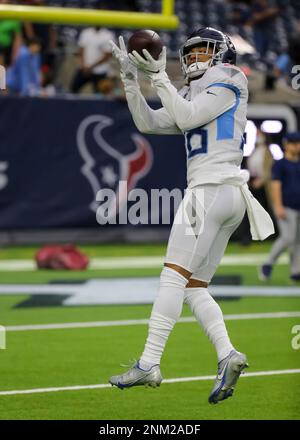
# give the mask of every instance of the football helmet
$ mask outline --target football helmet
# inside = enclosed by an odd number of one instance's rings
[[[183,46],[180,48],[179,53],[181,66],[184,76],[190,80],[202,76],[208,68],[221,63],[225,63],[236,64],[236,50],[231,40],[227,35],[220,31],[210,27],[202,27],[191,34]],[[207,49],[203,52],[193,52],[195,55],[195,61],[189,64],[189,58],[191,50],[196,47],[201,47]],[[206,55],[211,55],[211,58],[207,61],[203,62],[197,61],[197,54]]]

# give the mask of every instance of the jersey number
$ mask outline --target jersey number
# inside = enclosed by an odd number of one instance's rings
[[[185,139],[187,154],[187,158],[191,158],[196,155],[201,154],[206,154],[207,152],[208,138],[208,133],[206,129],[202,129],[198,128],[185,133]]]

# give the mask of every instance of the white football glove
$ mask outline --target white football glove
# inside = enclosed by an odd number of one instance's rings
[[[152,78],[152,77],[165,72],[166,66],[166,47],[164,46],[159,56],[158,60],[155,60],[147,50],[143,49],[144,58],[136,51],[132,51],[134,52],[128,54],[129,59],[136,68],[144,72],[148,77]]]
[[[112,53],[115,58],[116,58],[120,65],[121,78],[124,80],[128,79],[131,80],[136,80],[137,78],[137,69],[135,65],[133,65],[129,58],[124,40],[122,36],[119,36],[119,47],[115,44],[113,40],[110,40],[110,44],[112,49]]]

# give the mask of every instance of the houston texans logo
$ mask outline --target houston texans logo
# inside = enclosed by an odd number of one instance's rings
[[[115,189],[119,202],[119,211],[126,200],[128,192],[134,188],[139,180],[147,174],[151,168],[153,160],[152,149],[148,141],[142,136],[138,134],[132,134],[131,138],[135,147],[135,151],[128,154],[123,154],[116,148],[109,144],[103,135],[103,130],[113,125],[115,120],[103,115],[92,115],[87,117],[80,123],[77,133],[77,146],[84,163],[81,169],[82,174],[86,177],[93,191],[93,200],[90,205],[90,209],[96,212],[98,207],[96,200],[96,195],[99,190],[108,187]],[[127,181],[127,187],[126,193],[120,194],[117,183],[120,181]]]

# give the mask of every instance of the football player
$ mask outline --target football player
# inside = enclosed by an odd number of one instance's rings
[[[112,51],[119,63],[128,105],[137,128],[143,133],[162,134],[180,134],[184,136],[187,158],[187,170],[188,190],[176,214],[170,236],[163,270],[161,274],[159,291],[154,303],[150,319],[148,335],[144,350],[138,362],[124,374],[110,377],[110,383],[121,388],[143,385],[159,386],[161,382],[160,361],[169,335],[181,314],[183,302],[187,303],[216,349],[218,360],[218,370],[215,382],[209,398],[209,403],[216,403],[231,396],[240,374],[248,365],[246,356],[234,348],[228,335],[221,310],[208,291],[208,285],[219,264],[231,235],[239,225],[247,208],[253,235],[260,239],[273,232],[269,220],[261,222],[263,208],[256,202],[261,207],[259,218],[254,219],[256,210],[248,211],[248,205],[254,202],[246,184],[247,177],[239,168],[242,160],[248,96],[247,79],[243,73],[236,65],[236,51],[229,37],[222,32],[212,28],[201,28],[193,33],[180,50],[180,61],[187,84],[178,92],[171,83],[166,71],[166,47],[162,51],[157,61],[153,59],[147,50],[143,50],[144,58],[135,51],[128,55],[122,36],[119,40],[120,48],[112,42]],[[137,71],[142,70],[151,81],[163,106],[157,110],[151,109],[141,94],[137,78]]]

